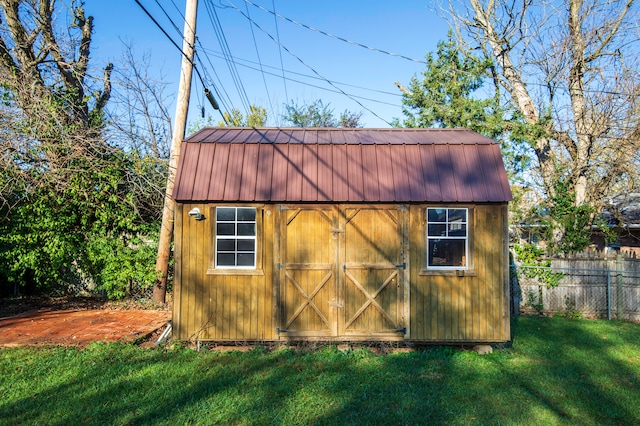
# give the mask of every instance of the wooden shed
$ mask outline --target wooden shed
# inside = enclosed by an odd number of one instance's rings
[[[394,340],[421,343],[501,342],[510,340],[507,204],[512,198],[498,143],[471,131],[463,129],[205,128],[183,141],[175,183],[175,273],[173,307],[173,337],[179,340],[261,342],[291,340],[356,341]]]

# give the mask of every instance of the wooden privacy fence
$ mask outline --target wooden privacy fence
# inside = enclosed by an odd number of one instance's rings
[[[619,256],[615,259],[590,259],[586,258],[570,259],[553,259],[551,267],[535,267],[519,265],[511,265],[512,299],[515,312],[550,314],[563,314],[571,316],[577,316],[640,321],[640,262],[636,259],[626,259]]]

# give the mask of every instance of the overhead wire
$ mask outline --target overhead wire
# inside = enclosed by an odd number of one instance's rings
[[[205,50],[200,39],[197,36],[196,41],[200,48],[195,50],[195,58],[202,66],[204,78],[207,82],[209,82],[215,93],[215,97],[210,102],[214,108],[219,110],[219,104],[221,104],[224,111],[231,111],[232,107],[229,107],[232,103],[230,98],[224,89],[222,82],[216,71],[216,68],[206,54],[205,55],[214,74],[228,99],[228,103],[223,97],[216,84],[207,71],[207,69],[200,57],[199,52]],[[173,6],[183,21],[185,20],[184,14],[183,14],[181,9],[176,5],[175,0],[170,0]],[[208,100],[210,96],[207,84],[202,88]],[[221,110],[222,119],[226,121],[224,114]]]
[[[377,89],[373,89],[353,84],[329,80],[334,83],[343,86],[353,87],[353,88],[400,98],[402,94]],[[342,93],[336,90],[321,86],[312,84],[301,80],[297,80],[290,77],[285,77],[285,80],[334,93]],[[234,60],[236,65],[260,72],[262,70],[247,64],[257,64],[256,62],[246,59],[235,57]],[[314,75],[306,74],[289,70],[286,70],[287,74],[296,75],[306,78],[323,81],[327,80]],[[398,104],[382,101],[378,99],[368,98],[351,94],[351,96],[370,101],[393,106],[398,106]],[[220,52],[217,52],[212,50],[207,53],[213,57],[223,58]],[[282,68],[263,64],[264,68],[268,68],[276,70],[280,70]],[[277,77],[281,76],[275,72],[263,71],[265,73]],[[204,50],[207,51],[206,47]]]
[[[241,102],[248,115],[250,108],[250,103],[244,86],[237,70],[231,60],[233,56],[230,49],[220,21],[216,11],[216,7],[212,1],[205,1],[205,4],[209,18],[211,22],[223,52],[233,81],[239,96]]]
[[[208,68],[204,65],[203,61],[200,57],[200,52],[196,52],[196,59],[201,63],[203,63],[203,71],[205,75],[205,80],[210,81],[216,95],[216,98],[223,107],[224,111],[231,111],[233,108],[233,103],[220,78],[216,71],[216,69],[213,65],[209,56],[205,53],[204,55],[209,63],[210,66],[215,77],[220,84],[222,91],[219,90],[217,85],[213,81],[213,79],[209,73]]]
[[[267,83],[258,47],[253,26],[249,23],[250,28],[254,46],[256,51],[256,55],[259,63],[263,82],[267,96],[268,101],[271,112],[274,110],[273,106],[271,102],[271,98],[269,93],[269,89]],[[245,4],[248,17],[250,15],[249,9],[247,4]]]
[[[188,57],[181,47],[177,44],[164,28],[147,9],[143,6],[139,0],[135,0],[136,3],[168,39],[178,50],[184,58],[188,60],[192,65],[201,84],[206,89],[207,85],[194,60]],[[184,36],[178,27],[169,16],[165,9],[156,1],[156,2],[166,16],[180,35],[184,43]],[[197,57],[197,52],[194,45],[190,45],[194,52],[194,57]],[[220,112],[222,118],[226,120],[221,110]],[[180,14],[183,20],[185,20],[184,15]],[[178,7],[173,3],[176,8]]]
[[[391,126],[390,122],[383,118],[374,111],[367,107],[355,98],[346,93],[346,92],[316,71],[316,70],[305,62],[291,51],[284,45],[280,43],[270,34],[266,31],[256,22],[246,15],[236,6],[233,3],[229,2],[230,6],[234,9],[266,35],[277,44],[281,46],[284,50],[319,77],[337,90],[342,94],[347,97],[379,119],[388,125]]]
[[[369,50],[387,55],[401,58],[413,62],[425,64],[427,63],[423,60],[415,59],[404,55],[391,52],[373,47],[332,34],[302,23],[279,14],[274,11],[268,9],[254,3],[249,0],[243,0],[244,2],[273,15],[294,24],[331,38]]]
[[[239,8],[232,4],[230,7],[237,11],[250,22],[253,35],[253,24],[278,45],[280,56],[280,68],[275,67],[271,67],[260,62],[260,72],[264,74],[276,75],[263,70],[265,67],[269,68],[280,69],[282,78],[285,88],[285,94],[287,89],[286,80],[335,93],[340,93],[355,101],[362,107],[377,117],[389,124],[388,122],[380,117],[375,113],[354,99],[355,98],[396,106],[396,104],[387,103],[376,99],[371,99],[347,93],[336,85],[350,86],[381,93],[398,96],[403,95],[370,89],[364,88],[350,84],[331,81],[319,74],[318,72],[289,50],[280,41],[277,20],[279,18],[313,31],[338,40],[370,50],[420,63],[427,63],[405,56],[389,52],[345,39],[307,25],[286,17],[280,14],[275,11],[275,1],[272,0],[273,11],[267,9],[248,0],[242,0],[247,4],[251,5],[273,15],[276,26],[277,40],[263,29],[247,15],[246,17]],[[285,71],[282,58],[282,48],[286,51],[314,73],[317,77],[286,71],[289,73],[324,81],[331,85],[336,90],[334,90],[285,77]],[[205,79],[211,82],[216,95],[225,109],[230,110],[226,100],[223,100],[223,93],[228,97],[228,103],[232,105],[231,98],[226,91],[224,84],[220,84],[223,90],[222,94],[218,89],[208,73],[207,69],[196,50],[195,59],[201,63],[205,75],[204,79],[194,60],[191,61],[198,77],[203,86],[206,87]],[[139,0],[135,0],[136,3],[165,36],[184,57],[186,56],[182,49],[147,9],[143,6]],[[227,62],[231,68],[236,68],[232,65],[240,65],[258,71],[254,68],[237,62],[239,59],[234,57],[231,53],[227,43],[223,31],[219,34],[225,42],[219,40],[222,48],[226,45],[227,52],[223,53],[223,57]],[[238,81],[236,84],[242,102],[248,111],[249,101],[236,69],[235,74]],[[597,93],[608,94],[616,96],[626,96],[627,94],[621,92],[585,89],[585,93]],[[222,83],[222,81],[216,72],[212,62],[206,53],[207,49],[205,49],[198,38],[197,42],[200,46],[210,66],[219,82]],[[178,33],[183,37],[179,29],[159,2],[155,0],[158,5]],[[171,0],[172,3],[184,21],[184,17],[177,6],[174,0]],[[213,5],[212,0],[208,0],[213,6],[215,13],[215,7],[225,8],[220,6]],[[215,23],[208,6],[210,20]],[[530,85],[534,85],[545,86],[540,83],[531,82]],[[215,17],[219,25],[219,20],[216,13]],[[247,62],[253,61],[243,60]]]
[[[285,98],[288,102],[289,99],[287,89],[283,59],[282,50],[280,40],[278,20],[276,15],[274,15],[274,20],[276,32],[276,37],[278,42],[279,52],[280,65],[282,72],[282,78],[284,89],[285,94]],[[272,0],[272,7],[275,13],[276,8],[275,5],[275,0]]]
[[[160,4],[159,0],[155,0],[155,2],[162,11],[166,17],[172,25],[178,34],[182,37],[183,35],[180,29],[167,12],[164,7]],[[186,21],[183,15],[181,15],[183,21],[187,22]]]

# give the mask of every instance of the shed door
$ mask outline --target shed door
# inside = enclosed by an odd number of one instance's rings
[[[405,270],[403,263],[403,210],[398,208],[358,207],[333,208],[281,206],[280,222],[280,258],[279,271],[280,293],[278,301],[280,316],[280,331],[288,336],[369,338],[402,337],[404,333],[403,306],[403,286]]]
[[[339,332],[344,335],[375,336],[391,335],[398,336],[404,335],[403,306],[403,287],[405,268],[403,257],[403,210],[396,208],[344,208],[343,213],[344,232],[342,268],[344,276],[343,284],[344,304]]]
[[[292,336],[335,336],[337,332],[337,302],[336,298],[337,242],[335,231],[336,212],[332,208],[290,208],[282,207],[281,237],[280,292],[281,330]]]

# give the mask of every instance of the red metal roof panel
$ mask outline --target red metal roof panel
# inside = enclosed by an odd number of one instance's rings
[[[303,161],[303,144],[299,143],[298,144],[289,144],[289,155],[287,159],[287,180],[285,184],[287,188],[286,196],[286,200],[291,201],[302,201]]]
[[[436,150],[434,145],[416,145],[420,148],[421,170],[421,174],[417,176],[421,179],[421,183],[424,189],[424,200],[438,202],[443,200],[441,190],[440,175],[438,169],[437,159],[435,155]]]
[[[358,145],[361,149],[362,161],[361,165],[363,177],[363,186],[364,200],[371,201],[380,201],[379,180],[379,171],[377,165],[377,159],[376,157],[375,146],[367,147],[366,145]],[[372,147],[375,149],[369,149]]]
[[[391,160],[391,152],[390,145],[386,144],[368,146],[363,147],[367,150],[372,150],[376,152],[377,166],[377,176],[380,201],[396,201],[395,195],[394,170],[393,164]]]
[[[230,145],[228,144],[216,144],[215,147],[216,147],[212,161],[213,165],[212,167],[211,184],[209,188],[207,200],[220,200],[224,199],[224,190],[226,182]],[[196,201],[206,201],[204,200],[193,200]]]
[[[347,156],[346,156],[348,171],[348,179],[346,183],[348,187],[348,200],[353,201],[363,201],[367,199],[365,195],[364,184],[364,178],[363,176],[364,172],[361,146],[354,144],[347,144],[346,146]]]
[[[253,143],[244,144],[245,148],[243,162],[241,172],[239,199],[242,200],[255,200],[258,175],[257,171],[259,162],[258,154],[260,145]]]
[[[406,156],[406,145],[403,144],[390,150],[390,158],[394,179],[394,188],[395,195],[394,200],[409,200],[413,199],[411,191],[411,186],[408,171],[409,163]]]
[[[287,174],[289,149],[290,145],[286,144],[273,144],[271,146],[274,152],[273,165],[273,171],[271,195],[273,201],[287,201]],[[264,179],[268,179],[267,175]]]
[[[317,201],[334,201],[335,197],[333,193],[333,185],[334,171],[332,162],[333,160],[333,145],[327,144],[319,144],[317,147],[317,179],[318,183],[317,194]]]
[[[272,145],[268,144],[259,144],[258,165],[256,180],[256,188],[255,201],[271,201],[271,194],[273,178],[274,150]]]
[[[345,202],[503,202],[511,200],[511,194],[498,143],[466,129],[358,129],[246,128],[205,128],[185,140],[179,161],[173,197],[181,201],[204,201]]]
[[[226,180],[224,190],[224,200],[235,201],[240,200],[240,194],[242,175],[242,168],[244,157],[245,145],[240,143],[234,143],[230,145],[229,158],[229,163],[228,163]]]
[[[317,201],[318,199],[319,188],[318,169],[318,159],[317,144],[305,144],[302,146],[303,152],[302,167],[303,171],[302,176],[302,190],[301,199],[304,201]]]
[[[199,155],[201,144],[190,144],[181,148],[181,158],[179,162],[181,167],[176,174],[176,180],[182,184],[180,185],[174,185],[174,193],[181,199],[192,199],[193,191],[194,186]]]
[[[214,154],[215,149],[215,145],[211,144],[202,144],[200,148],[198,156],[199,160],[197,166],[198,173],[196,173],[191,198],[195,200],[203,200],[207,198],[210,185]]]
[[[349,192],[351,188],[357,186],[357,182],[351,181],[349,178],[349,173],[348,166],[349,162],[347,156],[347,144],[341,144],[333,145],[332,156],[332,167],[333,171],[332,176],[332,187],[333,201],[345,201],[349,200]]]

